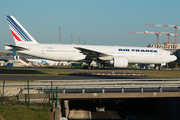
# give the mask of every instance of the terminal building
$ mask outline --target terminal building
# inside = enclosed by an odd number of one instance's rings
[[[180,50],[180,44],[178,43],[174,44],[176,43],[165,43],[161,44],[149,44],[148,47],[158,48],[167,50],[172,52],[173,53],[177,51],[179,48]]]

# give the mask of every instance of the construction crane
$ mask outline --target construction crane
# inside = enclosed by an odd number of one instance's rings
[[[180,35],[180,33],[176,33],[178,34],[167,32],[169,33],[165,32],[162,32],[160,33],[168,36],[168,42],[166,43],[170,44],[170,36],[174,36],[177,35],[175,36]]]
[[[152,24],[144,24],[147,26],[151,26],[164,27],[171,27],[175,28],[175,42],[173,43],[177,44],[177,37],[178,33],[177,35],[177,29],[180,29],[180,26],[174,25],[166,25]]]
[[[168,37],[168,42],[166,43],[170,44],[170,36],[174,36],[176,34],[172,33],[166,33],[160,32],[163,34],[167,35]]]
[[[159,35],[163,35],[159,32],[150,32],[147,31],[143,32],[129,32],[129,33],[142,34],[155,34],[157,37],[157,44],[159,44]]]
[[[159,44],[159,35],[167,35],[168,37],[168,43],[170,43],[170,36],[174,36],[175,34],[174,33],[164,32],[152,32],[146,31],[144,32],[129,32],[129,33],[142,34],[155,34],[157,37],[157,44]],[[178,34],[179,36],[180,34],[180,33]]]

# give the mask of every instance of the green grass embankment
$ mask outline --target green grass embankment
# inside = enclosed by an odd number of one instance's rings
[[[54,116],[52,112],[51,113],[51,108],[49,103],[31,103],[29,108],[27,102],[23,102],[15,100],[18,98],[10,97],[4,97],[3,106],[0,105],[0,120],[54,120]],[[0,98],[0,102],[2,102],[2,98]]]
[[[52,115],[50,114],[52,114],[48,108],[35,108],[23,106],[6,106],[4,107],[0,107],[0,112],[1,116],[7,120],[50,120],[52,119]]]
[[[180,78],[180,71],[147,71],[143,70],[145,71],[138,71],[143,73],[141,74],[144,74],[144,76],[154,78]]]

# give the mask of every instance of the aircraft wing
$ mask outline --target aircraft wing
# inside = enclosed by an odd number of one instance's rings
[[[77,49],[81,51],[81,54],[82,52],[85,56],[86,54],[86,59],[91,59],[98,58],[102,60],[108,60],[113,58],[113,56],[108,54],[93,50],[85,48],[79,47],[74,47]]]
[[[3,44],[7,47],[9,47],[6,49],[13,50],[30,50],[28,48],[15,45],[7,44]]]

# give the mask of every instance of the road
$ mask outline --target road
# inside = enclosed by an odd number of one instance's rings
[[[124,76],[80,76],[76,75],[62,76],[39,76],[33,75],[35,76],[27,75],[0,75],[0,80],[14,80],[12,81],[17,80],[28,80],[26,79],[31,80],[77,80],[92,79],[139,79],[143,77]]]
[[[122,106],[121,109],[116,106],[119,106],[115,103],[119,100],[118,99],[104,100],[100,101],[105,105],[105,112],[96,112],[95,109],[95,105],[93,100],[83,100],[71,101],[70,99],[69,104],[70,110],[74,109],[79,110],[83,110],[90,111],[92,119],[93,120],[126,120],[124,119],[128,116],[137,116],[135,117],[139,120],[149,119],[147,120],[166,120],[166,117],[168,120],[168,116],[165,110],[161,110],[164,112],[159,112],[159,110],[163,109],[166,107],[160,108],[161,107],[157,104],[162,101],[164,101],[168,100],[165,98],[161,98],[163,99],[122,99],[123,102],[120,104],[123,104],[123,108]],[[175,114],[174,112],[174,116],[176,115],[175,119],[179,117],[176,116],[178,116],[176,112]],[[166,106],[168,104],[164,102],[162,106]],[[166,115],[161,114],[163,113],[166,113]]]
[[[103,102],[104,105],[105,103],[106,109],[105,107],[105,112],[96,112],[95,109],[95,105],[93,100],[80,100],[78,101],[69,101],[70,110],[76,109],[77,110],[83,110],[90,111],[90,112],[92,119],[93,120],[101,119],[102,120],[112,120],[110,119],[116,120],[120,120],[122,119],[118,112],[116,110],[116,106],[115,102],[118,100],[114,100],[108,101],[110,100],[105,100],[101,101]]]

